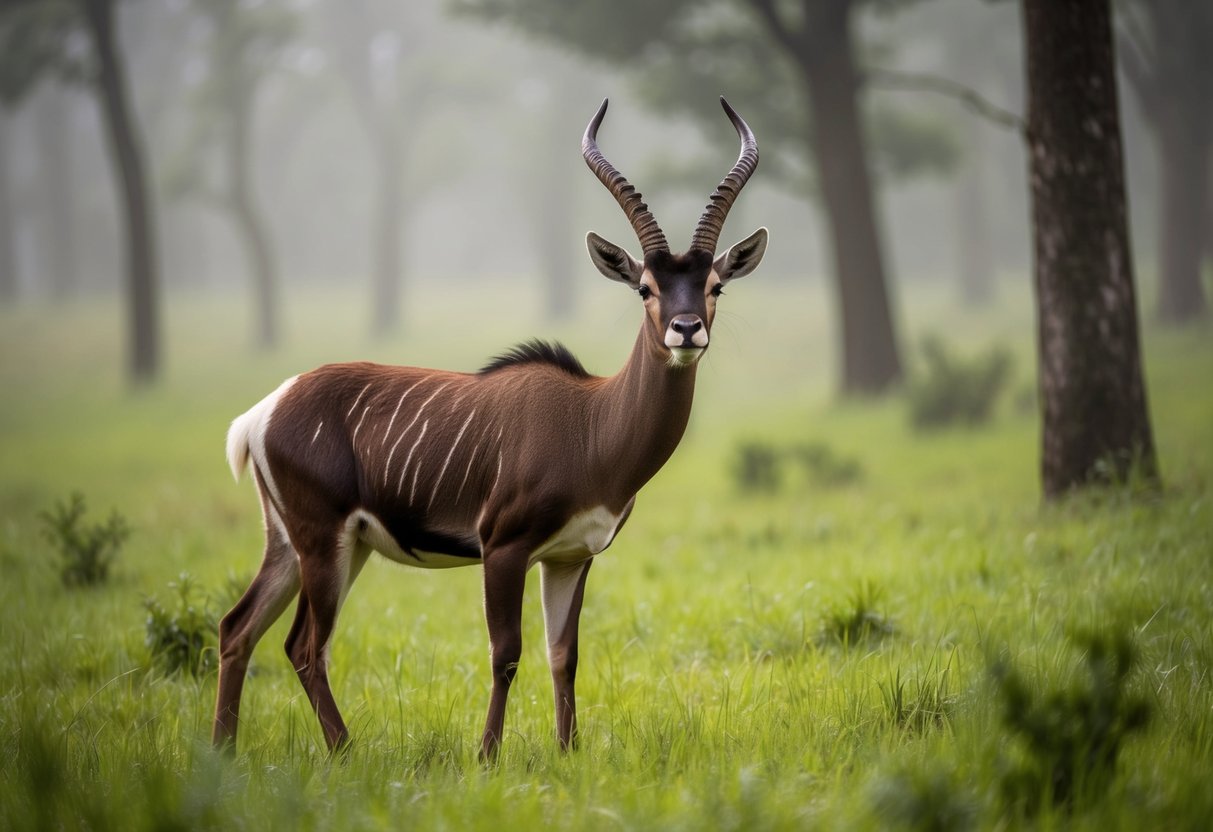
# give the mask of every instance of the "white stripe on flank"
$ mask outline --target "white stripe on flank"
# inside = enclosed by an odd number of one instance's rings
[[[407,469],[415,451],[422,440],[428,427],[428,418],[423,424],[422,428],[407,457],[403,466],[396,494],[399,496]],[[416,473],[414,477],[413,488],[415,492],[416,477]],[[412,497],[410,497],[410,505],[412,501]]]
[[[324,423],[322,419],[318,424],[312,440],[312,444],[314,444],[319,435]]]
[[[385,445],[388,438],[395,419],[399,412],[404,400],[408,395],[421,381],[417,381],[403,392],[399,400],[396,408],[387,426],[383,440],[381,444]]]
[[[351,438],[351,446],[355,445],[357,435],[361,427],[364,422],[370,406],[369,405],[364,408],[362,416]]]
[[[454,503],[457,504],[470,474],[470,470],[480,450],[486,433],[491,425],[487,425],[483,431],[479,441],[471,454],[466,468],[465,473],[455,497]]]
[[[467,428],[475,414],[476,410],[472,409],[457,435],[455,440],[448,452],[443,465],[433,487],[430,498],[427,504],[427,511],[432,504],[437,493],[440,484],[443,478],[456,448],[459,444]]]
[[[363,396],[371,385],[369,381],[360,392],[356,398],[353,404],[347,413],[347,421],[360,402]]]
[[[390,463],[396,449],[405,436],[403,431],[390,450],[385,466],[384,483],[384,487],[386,488],[387,483],[390,472]]]

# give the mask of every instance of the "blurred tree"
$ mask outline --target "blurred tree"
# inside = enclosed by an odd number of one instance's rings
[[[436,5],[383,0],[344,0],[327,4],[326,37],[337,73],[342,79],[370,143],[376,183],[372,253],[372,332],[380,336],[397,331],[401,322],[402,290],[409,219],[424,195],[443,176],[444,164],[432,157],[414,158],[425,121],[433,119],[444,99],[466,93],[466,83],[447,51],[431,42],[437,11]]]
[[[193,11],[205,24],[208,44],[205,74],[194,90],[193,101],[194,123],[184,150],[166,176],[165,190],[172,196],[195,196],[229,216],[239,237],[249,265],[254,304],[254,345],[265,350],[276,345],[280,337],[279,277],[273,243],[257,195],[253,156],[256,98],[266,76],[274,69],[282,51],[297,30],[294,15],[281,4],[240,0],[192,0]],[[210,176],[207,150],[217,149],[221,156],[218,175]]]
[[[15,218],[12,195],[12,181],[10,173],[11,139],[11,118],[6,108],[0,105],[0,303],[11,303],[17,299],[19,292],[15,235]]]
[[[37,145],[40,158],[40,192],[46,217],[41,236],[41,254],[46,267],[50,296],[58,301],[66,298],[78,288],[75,221],[73,201],[74,182],[69,104],[67,89],[57,84],[45,89],[31,101]]]
[[[0,100],[10,105],[27,95],[44,75],[88,80],[101,109],[126,226],[127,287],[129,324],[129,375],[137,385],[153,381],[160,369],[160,338],[155,225],[140,136],[129,96],[125,66],[115,31],[114,0],[8,0],[0,9]]]
[[[1122,0],[1119,31],[1121,66],[1155,135],[1161,181],[1157,266],[1159,278],[1158,315],[1163,322],[1179,322],[1206,316],[1209,308],[1202,281],[1201,266],[1207,241],[1213,238],[1213,201],[1210,194],[1210,162],[1213,151],[1213,15],[1213,3],[1187,0]]]
[[[553,0],[451,0],[455,9],[488,19],[507,20],[530,33],[633,70],[638,91],[657,112],[687,114],[703,125],[710,139],[731,146],[735,139],[722,129],[714,92],[730,95],[759,133],[768,178],[806,194],[816,189],[821,198],[829,226],[842,335],[842,391],[849,393],[877,393],[899,380],[902,373],[876,219],[867,135],[869,127],[878,138],[877,168],[892,175],[951,163],[951,147],[937,125],[904,113],[879,109],[865,126],[858,96],[864,84],[852,32],[856,11],[864,6],[890,10],[915,0],[725,0],[648,2],[644,0],[574,4]]]
[[[1149,482],[1157,479],[1158,473],[1141,364],[1132,259],[1130,255],[1110,0],[1022,0],[1027,61],[1029,170],[1031,186],[1042,415],[1042,478],[1045,497],[1054,497],[1092,481],[1121,481],[1134,471]]]

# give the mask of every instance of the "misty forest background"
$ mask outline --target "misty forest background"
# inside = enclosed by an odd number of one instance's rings
[[[1213,4],[1171,0],[616,0],[0,0],[0,638],[0,825],[9,828],[230,828],[234,825],[675,828],[1202,828],[1213,809],[1204,780],[1213,756],[1213,328]],[[343,612],[333,649],[336,696],[353,715],[354,750],[334,763],[272,631],[254,658],[236,760],[210,753],[216,622],[248,583],[262,543],[253,489],[232,484],[222,453],[226,425],[286,377],[328,361],[367,360],[472,371],[514,342],[558,338],[603,376],[622,365],[640,320],[636,299],[592,269],[583,241],[589,229],[639,254],[631,227],[580,157],[580,136],[603,98],[611,101],[598,143],[643,196],[678,250],[738,151],[718,96],[724,95],[756,132],[762,161],[726,222],[721,248],[766,225],[772,240],[758,273],[729,287],[699,374],[696,407],[683,447],[640,496],[634,518],[589,579],[582,636],[582,752],[555,753],[535,586],[528,591],[525,651],[499,767],[484,773],[473,748],[489,686],[478,569],[436,575],[371,563]]]

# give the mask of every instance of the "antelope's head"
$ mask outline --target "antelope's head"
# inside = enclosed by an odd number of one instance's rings
[[[758,164],[757,143],[750,128],[722,97],[721,103],[742,142],[738,161],[713,194],[695,229],[689,250],[681,254],[671,254],[666,238],[641,196],[599,151],[595,138],[608,106],[605,100],[588,126],[581,145],[586,163],[621,205],[638,237],[642,248],[642,260],[635,259],[629,252],[591,231],[586,237],[591,260],[603,275],[628,285],[637,292],[646,308],[649,331],[657,348],[668,356],[668,363],[675,367],[693,367],[708,346],[717,300],[727,282],[752,272],[760,262],[767,246],[768,231],[761,228],[717,257],[716,248],[725,219],[735,199]]]

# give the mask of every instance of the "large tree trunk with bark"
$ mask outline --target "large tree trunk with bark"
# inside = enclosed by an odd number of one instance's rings
[[[859,86],[851,28],[851,2],[830,1],[816,4],[808,26],[807,48],[798,60],[804,72],[812,123],[811,149],[830,232],[842,332],[842,392],[868,394],[882,392],[902,378],[902,369],[894,330],[874,206],[873,186],[868,164],[867,143],[859,110]]]
[[[11,134],[9,113],[0,110],[0,304],[11,304],[17,299],[19,292],[17,268],[15,223],[16,217],[13,207],[12,186],[10,171]]]
[[[96,80],[126,226],[127,289],[129,312],[129,374],[136,384],[150,383],[158,375],[160,367],[160,330],[154,220],[135,120],[129,101],[124,65],[115,38],[112,0],[84,0],[86,18],[97,57],[98,75]]]
[[[1042,480],[1045,496],[1051,498],[1090,482],[1122,480],[1134,469],[1150,481],[1158,476],[1140,357],[1137,311],[1127,223],[1122,152],[1109,0],[1023,0],[1028,92],[1028,134],[1039,345],[1039,381],[1042,406]]]

